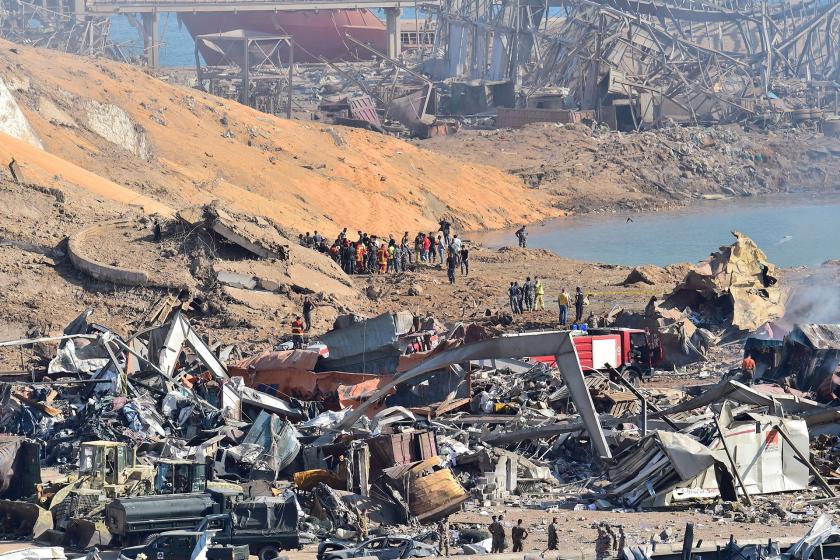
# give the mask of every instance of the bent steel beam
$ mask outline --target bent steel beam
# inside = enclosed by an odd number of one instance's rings
[[[551,355],[555,356],[561,374],[599,457],[604,458],[612,458],[590,394],[584,382],[584,377],[572,339],[567,331],[550,331],[548,332],[520,334],[489,339],[462,346],[442,352],[429,358],[422,363],[389,381],[345,417],[338,427],[344,429],[351,427],[370,407],[383,398],[396,386],[441,368],[473,360],[485,359]]]

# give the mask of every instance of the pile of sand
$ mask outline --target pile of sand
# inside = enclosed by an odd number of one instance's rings
[[[382,234],[430,229],[443,214],[464,229],[493,228],[538,220],[557,213],[541,192],[526,187],[520,180],[491,167],[464,163],[379,133],[302,121],[290,121],[260,113],[236,103],[158,80],[138,67],[15,45],[0,40],[0,73],[48,153],[73,164],[47,157],[39,158],[18,145],[3,145],[0,157],[17,159],[45,180],[55,176],[125,202],[141,204],[159,212],[220,199],[243,211],[270,217],[293,231],[319,230],[333,236],[343,226]]]

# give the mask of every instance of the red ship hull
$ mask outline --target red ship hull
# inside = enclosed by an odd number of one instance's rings
[[[298,11],[253,11],[234,13],[211,12],[207,13],[180,14],[186,28],[193,38],[199,35],[218,33],[240,29],[275,35],[291,35],[296,43],[294,57],[296,62],[318,62],[320,56],[332,61],[370,60],[372,55],[344,38],[348,35],[384,53],[386,46],[386,27],[369,9],[343,9],[339,10]],[[199,44],[199,49],[207,64],[218,64],[219,54]],[[286,61],[289,53],[284,48],[280,53],[281,60]]]

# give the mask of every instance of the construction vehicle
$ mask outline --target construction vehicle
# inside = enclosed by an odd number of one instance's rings
[[[144,494],[151,492],[155,469],[149,466],[136,466],[133,456],[129,465],[129,449],[125,443],[102,441],[83,442],[79,449],[79,472],[49,485],[36,485],[33,492],[28,491],[16,497],[23,498],[36,497],[35,501],[6,500],[0,501],[0,532],[7,536],[27,537],[32,538],[52,533],[47,539],[60,541],[62,532],[68,528],[73,518],[92,518],[115,496]],[[28,453],[35,458],[27,463],[27,470],[40,473],[40,459],[38,454]],[[96,532],[92,521],[82,532]]]
[[[650,376],[655,365],[661,360],[663,353],[659,339],[645,329],[615,328],[598,328],[585,331],[579,330],[571,331],[572,339],[583,371],[607,371],[613,368],[624,374],[632,380],[641,380]],[[530,359],[556,368],[556,360],[554,356],[537,356]]]

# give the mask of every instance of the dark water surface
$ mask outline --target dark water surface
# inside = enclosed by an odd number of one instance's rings
[[[840,259],[840,195],[824,195],[812,197],[803,194],[771,197],[698,202],[685,209],[643,213],[596,214],[564,218],[529,227],[528,247],[548,249],[564,257],[594,262],[628,265],[653,264],[661,266],[674,263],[700,261],[720,246],[732,243],[731,230],[738,230],[753,238],[771,262],[779,266],[817,265],[829,259]],[[467,235],[468,239],[495,247],[516,245],[513,229]]]

